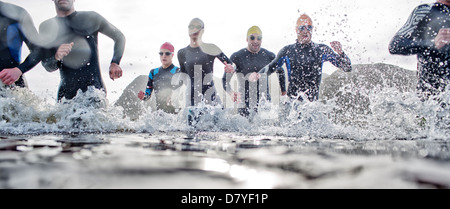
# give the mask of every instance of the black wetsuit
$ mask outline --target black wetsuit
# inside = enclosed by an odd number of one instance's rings
[[[436,95],[442,92],[450,82],[450,44],[439,50],[436,49],[433,41],[441,28],[450,28],[450,7],[440,3],[433,4],[424,4],[417,7],[413,12],[406,23],[397,33],[392,40],[389,46],[389,50],[391,54],[410,55],[417,54],[418,60],[418,82],[417,89],[419,94],[421,94],[422,99],[426,99],[431,95]]]
[[[194,48],[187,46],[187,47],[179,50],[178,55],[178,59],[180,64],[181,72],[187,74],[189,77],[191,85],[190,88],[190,98],[191,96],[190,106],[196,106],[203,98],[207,103],[215,104],[219,104],[221,103],[220,99],[217,95],[213,80],[214,61],[217,57],[221,62],[227,62],[228,64],[232,64],[231,60],[223,53],[217,56],[210,55],[203,52],[200,47]]]
[[[172,85],[172,80],[175,74],[179,73],[180,69],[172,64],[167,68],[160,67],[155,69],[152,69],[149,74],[149,77],[145,93],[144,102],[150,99],[153,94],[156,98],[156,103],[157,109],[161,109],[167,112],[171,113],[175,113],[175,108],[170,104],[169,104],[168,100],[171,96],[173,91],[182,85]]]
[[[234,89],[234,91],[238,91],[244,96],[245,106],[237,109],[241,115],[248,116],[249,114],[249,110],[252,109],[256,110],[261,96],[259,81],[255,84],[256,88],[254,89],[250,89],[250,83],[247,78],[249,74],[257,72],[276,58],[275,54],[263,48],[262,47],[258,53],[252,53],[245,48],[231,55],[231,60],[236,66],[236,70],[239,88],[239,90]],[[233,90],[230,84],[230,81],[233,74],[225,73],[222,79],[223,86],[227,93],[231,93]],[[250,94],[254,94],[256,99],[254,107],[250,107]],[[266,99],[270,100],[270,95],[267,87],[267,92]],[[266,82],[268,87],[268,80],[267,82]]]
[[[81,89],[84,93],[91,86],[106,91],[101,74],[98,53],[98,33],[102,33],[115,41],[114,50],[114,55],[111,63],[119,64],[123,55],[125,46],[125,38],[121,31],[115,27],[99,14],[94,12],[75,12],[66,17],[56,17],[43,22],[40,26],[40,33],[44,40],[47,47],[46,56],[43,61],[43,66],[50,72],[60,69],[61,80],[58,95],[58,102],[63,98],[70,99],[76,96],[78,90]],[[74,45],[70,54],[61,61],[57,61],[54,57],[59,46],[63,44],[68,44],[74,41]]]
[[[36,40],[38,39],[38,33],[28,12],[24,9],[15,5],[5,3],[0,1],[0,71],[9,68],[13,68],[17,67],[24,73],[28,71],[38,64],[41,60],[41,53],[39,53],[39,49],[36,44]],[[30,54],[22,64],[21,61],[22,45],[24,41],[30,50]],[[26,87],[26,84],[22,76],[15,82],[15,86]]]
[[[316,101],[319,97],[319,90],[322,77],[322,71],[323,63],[327,61],[331,62],[335,66],[346,72],[350,72],[352,70],[351,61],[345,54],[339,55],[334,52],[330,47],[323,44],[317,44],[312,42],[309,44],[301,44],[297,42],[296,43],[285,47],[279,52],[275,60],[259,72],[262,73],[270,73],[275,71],[282,67],[283,64],[286,64],[288,79],[288,87],[287,94],[289,97],[298,99],[302,101],[301,93],[304,93],[309,101]],[[286,92],[285,81],[285,75],[279,73],[281,91]]]

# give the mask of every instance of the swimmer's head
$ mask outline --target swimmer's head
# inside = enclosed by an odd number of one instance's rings
[[[247,34],[248,50],[253,53],[258,53],[261,48],[262,38],[262,33],[261,29],[257,26],[253,26],[248,30]]]
[[[160,48],[160,50],[166,49],[167,50],[170,52],[174,53],[175,49],[173,45],[169,42],[167,42],[163,44]]]
[[[311,18],[308,15],[304,14],[298,18],[296,25],[296,31],[298,38],[298,42],[302,44],[307,44],[311,43],[312,34],[313,26],[313,22]]]
[[[248,37],[253,34],[262,36],[262,32],[260,28],[257,26],[253,26],[250,28],[249,29],[247,33],[247,37]]]
[[[188,27],[189,29],[189,35],[192,36],[198,36],[200,33],[204,28],[204,23],[201,19],[197,18],[193,18],[195,19],[192,19]]]
[[[167,42],[160,47],[160,53],[159,51],[160,59],[160,60],[164,68],[166,68],[172,65],[172,60],[174,56],[174,53],[175,49],[173,45],[171,43]]]
[[[312,20],[308,15],[304,14],[303,14],[298,18],[296,26],[298,27],[301,26],[311,25],[312,27],[313,23]]]

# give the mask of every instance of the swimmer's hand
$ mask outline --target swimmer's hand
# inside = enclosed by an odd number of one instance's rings
[[[252,83],[256,82],[260,79],[261,75],[258,73],[255,72],[251,74],[250,75],[248,79],[248,81],[252,82]]]
[[[62,44],[58,49],[55,55],[55,59],[59,61],[60,61],[65,57],[69,55],[71,51],[74,44],[74,42],[72,42],[68,44]]]
[[[437,49],[441,49],[445,47],[445,46],[450,44],[450,28],[441,28],[436,38],[435,39],[435,46]]]
[[[142,91],[141,90],[138,94],[138,98],[141,100],[144,100],[145,96],[145,93]]]
[[[225,65],[224,70],[226,73],[234,73],[235,71],[234,67],[232,66],[234,65],[228,64],[225,60],[223,64]]]
[[[342,48],[342,46],[340,42],[338,41],[334,41],[330,43],[330,44],[333,49],[337,54],[342,55],[344,52]]]
[[[11,85],[15,83],[20,77],[22,74],[21,70],[20,69],[16,67],[17,68],[2,69],[4,70],[0,72],[0,80],[6,85]]]
[[[121,78],[123,73],[121,67],[117,64],[115,63],[111,63],[110,68],[109,74],[111,79],[114,81],[116,79]]]

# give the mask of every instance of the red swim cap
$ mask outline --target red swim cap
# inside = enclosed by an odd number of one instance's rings
[[[160,49],[166,49],[173,53],[175,49],[174,48],[174,47],[171,43],[167,42],[163,44]]]
[[[312,19],[308,16],[308,15],[304,14],[300,16],[297,21],[297,28],[298,26],[313,25]]]

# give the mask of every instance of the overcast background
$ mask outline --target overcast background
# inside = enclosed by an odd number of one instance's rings
[[[228,56],[247,46],[246,39],[246,33],[249,27],[257,24],[263,31],[263,47],[277,54],[280,49],[286,45],[294,43],[296,36],[294,28],[297,19],[301,14],[305,13],[311,16],[314,22],[315,28],[313,35],[313,42],[328,44],[332,41],[340,41],[353,64],[384,63],[397,65],[410,70],[416,70],[416,56],[394,56],[389,54],[388,49],[389,42],[397,31],[405,22],[415,7],[423,3],[433,3],[433,0],[384,0],[372,1],[350,0],[294,0],[260,1],[232,0],[223,1],[189,0],[152,1],[144,0],[75,0],[75,8],[79,11],[96,11],[121,30],[127,38],[126,50],[121,65],[125,75],[120,79],[113,82],[109,77],[108,71],[113,52],[113,41],[102,34],[99,38],[99,49],[103,77],[108,91],[108,98],[111,102],[115,102],[129,83],[140,75],[148,75],[150,69],[160,66],[158,51],[161,44],[168,41],[175,45],[176,51],[187,46],[189,42],[187,26],[192,18],[197,17],[205,21],[205,33],[203,37],[204,42],[217,44]],[[47,73],[40,64],[35,68],[26,74],[29,86],[32,91],[46,99],[51,103],[56,100],[56,94],[59,82],[59,72]],[[31,15],[37,28],[44,21],[56,15],[53,0],[7,0],[3,1],[18,5],[26,9]],[[223,73],[223,66],[216,62],[215,75],[221,77]],[[324,73],[330,74],[337,69],[330,64],[325,64]],[[24,58],[28,53],[28,49],[24,47]],[[178,61],[175,56],[174,63],[178,66]]]

